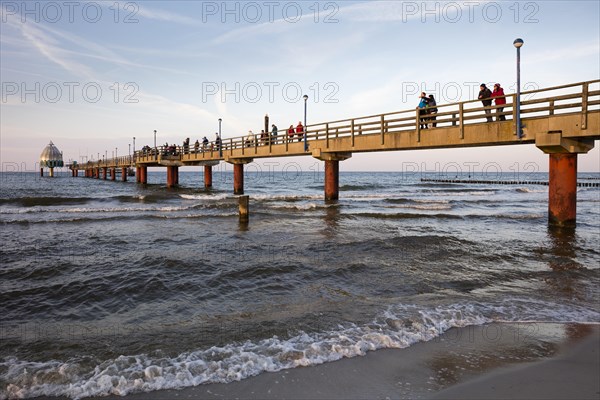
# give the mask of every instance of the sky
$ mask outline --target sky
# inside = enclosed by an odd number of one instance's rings
[[[265,114],[282,129],[304,118],[304,94],[308,95],[307,116],[308,124],[416,108],[420,91],[435,94],[439,104],[476,99],[479,84],[500,82],[508,94],[516,91],[516,52],[512,41],[522,37],[521,62],[522,90],[600,79],[600,1],[451,1],[447,2],[377,1],[246,1],[109,1],[105,2],[53,1],[1,1],[0,62],[2,97],[0,104],[0,161],[3,171],[35,170],[42,150],[50,140],[63,152],[65,161],[81,161],[127,154],[135,146],[153,145],[155,129],[157,144],[180,143],[185,139],[213,139],[221,117],[223,139],[260,132]],[[447,168],[533,172],[548,170],[548,157],[533,145],[355,154],[339,165],[341,171],[435,171]],[[312,157],[255,160],[277,170],[291,163],[307,171],[321,163]],[[600,172],[599,142],[590,153],[579,156],[579,171]]]

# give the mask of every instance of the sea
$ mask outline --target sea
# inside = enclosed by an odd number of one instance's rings
[[[19,172],[0,174],[0,400],[56,395],[76,399],[88,396],[120,395],[236,381],[267,372],[326,363],[386,348],[406,348],[417,343],[434,340],[450,328],[503,322],[600,323],[600,188],[580,187],[577,192],[577,228],[553,229],[547,222],[548,187],[530,183],[548,181],[547,173],[529,173],[525,184],[427,183],[422,178],[443,178],[432,172],[340,172],[339,202],[324,202],[322,171],[269,171],[247,168],[244,189],[250,200],[249,223],[239,222],[238,197],[232,194],[232,171],[215,171],[212,189],[204,189],[202,171],[180,172],[179,188],[167,189],[165,171],[148,171],[148,185],[137,184],[132,176],[127,182],[74,177],[64,169],[53,178]],[[580,182],[599,182],[600,173],[579,173]],[[482,178],[475,173],[449,177],[472,180]],[[492,180],[514,180],[511,174],[498,174]]]

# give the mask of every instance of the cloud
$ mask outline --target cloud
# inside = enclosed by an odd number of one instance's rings
[[[139,15],[140,16],[149,19],[161,21],[170,22],[178,24],[193,25],[198,25],[201,23],[197,19],[163,10],[149,8],[145,4],[141,4],[134,14],[134,17]]]

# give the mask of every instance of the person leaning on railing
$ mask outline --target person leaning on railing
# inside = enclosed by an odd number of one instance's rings
[[[494,89],[491,95],[492,98],[494,98],[495,104],[497,106],[502,106],[506,104],[506,100],[504,92],[499,83],[494,84]],[[504,107],[497,107],[496,110],[497,116],[495,121],[506,121],[505,116],[502,114]]]
[[[438,111],[436,102],[433,94],[430,94],[428,98],[428,112],[430,116],[428,119],[429,121],[429,128],[435,127],[437,126],[436,119],[436,115]]]
[[[482,102],[483,106],[485,107],[484,112],[485,110],[487,122],[493,122],[493,118],[491,116],[491,111],[488,107],[492,105],[492,101],[491,97],[492,93],[486,86],[484,82],[480,86],[480,91],[478,97]]]
[[[419,125],[420,129],[427,129],[427,118],[426,116],[428,112],[427,108],[428,104],[428,99],[425,92],[422,92],[419,98],[420,98],[419,105],[418,103],[417,109],[419,109]]]
[[[296,132],[298,140],[298,142],[301,142],[303,138],[304,134],[304,128],[301,121],[299,121],[297,126],[296,128]]]

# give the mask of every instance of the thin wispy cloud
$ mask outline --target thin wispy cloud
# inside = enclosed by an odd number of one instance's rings
[[[390,22],[395,21],[406,22],[414,20],[422,20],[424,17],[426,21],[433,22],[443,21],[445,17],[456,18],[457,13],[461,14],[470,12],[471,7],[487,4],[490,0],[475,1],[463,1],[459,2],[453,1],[434,2],[428,1],[417,2],[413,1],[372,1],[340,7],[339,12],[339,20],[347,22]]]
[[[176,24],[195,25],[201,25],[201,20],[194,18],[178,14],[168,11],[157,9],[150,8],[146,4],[142,3],[135,3],[139,5],[139,9],[135,13],[135,17],[139,16],[145,18],[153,20],[176,23]]]

